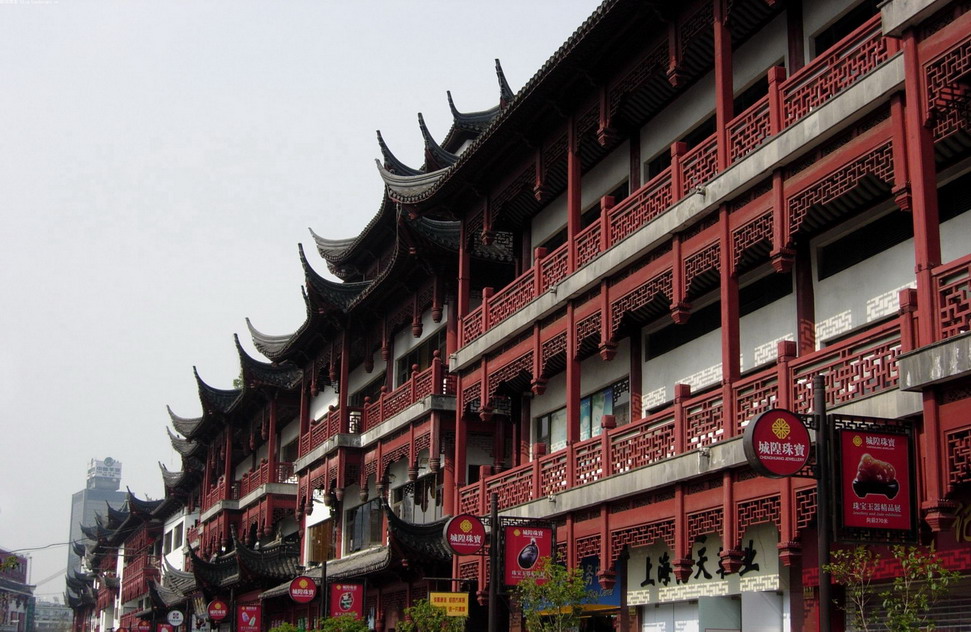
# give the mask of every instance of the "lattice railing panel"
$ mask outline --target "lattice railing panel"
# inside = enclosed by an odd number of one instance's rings
[[[462,344],[465,345],[473,341],[479,337],[484,333],[484,311],[481,305],[462,318]]]
[[[576,479],[578,485],[591,483],[601,479],[604,473],[603,464],[602,437],[577,444],[574,454],[576,466]]]
[[[732,232],[733,252],[732,251],[733,267],[737,268],[746,250],[754,245],[764,241],[772,242],[773,219],[772,212],[769,211],[739,227]]]
[[[788,127],[822,105],[881,64],[889,55],[886,39],[882,36],[881,15],[877,15],[825,52],[784,82],[781,87],[782,95],[784,127]]]
[[[775,407],[778,396],[778,379],[777,372],[773,369],[768,372],[755,376],[733,386],[735,393],[735,433],[741,433],[747,423],[760,414]]]
[[[684,191],[689,193],[694,189],[710,181],[717,173],[717,135],[713,135],[692,149],[683,156],[681,162]]]
[[[533,468],[522,467],[488,480],[486,487],[486,497],[491,498],[491,493],[497,493],[497,507],[501,510],[531,501],[533,480]]]
[[[825,371],[825,389],[827,406],[836,406],[864,396],[896,388],[898,384],[898,374],[897,357],[901,350],[899,325],[895,322],[883,327],[882,336],[871,332],[825,349],[800,359],[793,369],[793,397],[792,410],[801,413],[809,412],[812,407],[812,383],[814,375]]]
[[[481,496],[479,486],[463,488],[460,492],[459,504],[460,512],[465,513],[478,514],[480,511],[480,500]]]
[[[637,191],[621,203],[610,210],[608,226],[609,246],[613,246],[661,214],[671,205],[673,200],[672,177],[671,169],[668,168],[648,182]]]
[[[577,539],[575,543],[575,547],[576,559],[581,560],[588,557],[595,556],[599,557],[601,544],[601,534],[593,535]]]
[[[971,330],[971,257],[964,258],[935,270],[934,276],[936,284],[940,326],[940,335],[943,340]]]
[[[540,264],[540,285],[539,292],[541,293],[558,284],[568,275],[568,248],[570,244],[567,243],[562,245],[551,253],[541,259]]]
[[[534,269],[530,268],[520,277],[488,299],[488,322],[490,328],[503,321],[521,309],[534,298]]]
[[[601,222],[599,217],[595,222],[580,232],[576,237],[576,267],[579,269],[587,264],[598,256],[601,252]]]
[[[567,462],[565,453],[561,453],[553,456],[543,458],[540,462],[540,495],[547,496],[567,490],[567,479],[566,472]]]
[[[645,421],[627,427],[625,431],[610,435],[610,449],[611,469],[612,473],[621,473],[669,458],[675,454],[675,426],[673,418],[661,420],[650,426]]]
[[[611,314],[611,337],[614,337],[624,315],[636,311],[645,307],[658,296],[664,297],[670,305],[673,294],[673,271],[669,269],[656,275],[630,292],[611,302],[610,306]]]
[[[731,163],[738,161],[756,149],[767,140],[770,134],[770,125],[768,95],[761,99],[730,121],[727,127],[730,158]]]
[[[722,420],[724,410],[723,401],[720,391],[707,396],[700,401],[692,402],[685,407],[686,417],[686,445],[688,449],[693,449],[712,445],[722,439],[724,434],[724,426]]]
[[[808,527],[815,518],[817,506],[817,491],[816,487],[811,487],[795,492],[796,537],[802,531]]]

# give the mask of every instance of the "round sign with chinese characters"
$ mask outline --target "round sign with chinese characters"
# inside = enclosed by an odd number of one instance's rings
[[[167,613],[167,620],[169,624],[175,627],[181,626],[185,618],[183,612],[179,610],[172,610]]]
[[[135,629],[139,632],[148,632],[151,630],[152,626],[150,622],[145,620],[140,620],[135,624]]]
[[[452,518],[446,523],[443,534],[448,547],[457,555],[472,555],[480,551],[485,544],[485,529],[481,519],[468,514],[461,514]]]
[[[312,578],[305,576],[298,576],[291,581],[289,588],[289,594],[292,600],[298,603],[308,603],[314,600],[317,594],[317,587],[315,582]]]
[[[228,606],[226,602],[220,599],[213,599],[208,605],[207,609],[208,617],[212,620],[218,622],[224,620],[228,615]]]
[[[751,421],[745,429],[743,440],[743,448],[749,464],[755,471],[764,476],[778,478],[796,475],[803,469],[808,461],[812,444],[808,429],[802,419],[790,411],[782,409],[773,409],[763,413]]]

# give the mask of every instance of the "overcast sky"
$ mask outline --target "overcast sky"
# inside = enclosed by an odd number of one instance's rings
[[[0,0],[0,397],[3,453],[0,457],[0,547],[18,549],[66,542],[72,493],[83,488],[89,459],[110,456],[123,463],[123,484],[144,498],[163,494],[158,462],[179,470],[180,462],[166,439],[167,403],[182,417],[201,414],[192,367],[210,384],[228,388],[240,370],[231,335],[238,332],[253,354],[243,318],[267,334],[290,334],[304,319],[297,243],[312,244],[307,228],[332,239],[356,235],[377,211],[383,186],[375,167],[377,128],[399,158],[417,168],[423,160],[417,113],[422,111],[433,134],[441,141],[451,124],[446,89],[463,112],[487,109],[499,101],[493,60],[499,57],[512,88],[517,92],[596,7],[597,0],[335,0],[271,2]],[[43,598],[63,594],[66,546],[32,552],[32,580]],[[313,253],[316,270],[326,272],[325,264]]]

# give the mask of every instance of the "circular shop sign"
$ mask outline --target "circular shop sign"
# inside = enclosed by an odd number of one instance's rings
[[[184,615],[181,611],[177,610],[173,610],[168,612],[167,616],[167,620],[169,624],[175,627],[181,626],[184,621]]]
[[[291,581],[289,588],[289,594],[292,600],[298,603],[309,603],[315,599],[317,592],[317,587],[315,582],[312,578],[305,576],[298,576]]]
[[[220,599],[214,599],[207,605],[207,612],[209,619],[218,622],[224,620],[228,615],[228,606],[226,602]]]
[[[134,628],[140,632],[149,632],[152,626],[150,622],[145,620],[139,620]]]
[[[448,547],[457,555],[469,555],[476,554],[485,544],[485,529],[480,519],[468,514],[461,514],[450,519],[446,524],[444,530],[444,538]]]
[[[803,469],[808,461],[812,444],[807,427],[800,417],[790,411],[782,409],[773,409],[763,413],[751,421],[745,429],[743,440],[743,448],[749,464],[755,471],[764,476],[774,478],[793,476]]]

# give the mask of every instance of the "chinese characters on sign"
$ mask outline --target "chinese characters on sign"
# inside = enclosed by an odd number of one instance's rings
[[[508,526],[504,530],[505,542],[505,585],[515,586],[527,577],[539,577],[539,559],[552,556],[552,529],[545,527],[530,527]]]
[[[839,477],[842,494],[842,518],[844,527],[907,530],[912,528],[912,516],[910,478],[910,446],[908,437],[904,435],[870,432],[848,429],[839,430],[838,446],[842,454],[838,461],[840,470]]]
[[[435,592],[430,592],[429,597],[430,605],[445,609],[447,616],[456,617],[467,617],[469,612],[468,593]]]
[[[237,632],[260,632],[261,628],[261,605],[241,605],[237,607],[237,624],[236,628]]]
[[[291,581],[289,588],[289,594],[292,600],[298,603],[308,603],[314,600],[317,594],[317,587],[315,582],[312,578],[304,576],[298,576]]]
[[[449,520],[444,529],[444,537],[447,545],[456,555],[469,555],[476,554],[484,546],[486,536],[484,526],[479,518],[464,513]]]
[[[356,619],[363,619],[363,585],[359,584],[345,584],[337,583],[330,585],[330,617],[336,617],[346,615],[354,615]]]
[[[746,426],[743,441],[744,452],[750,465],[761,475],[776,478],[796,475],[804,468],[809,458],[811,445],[808,429],[800,417],[789,411],[781,409],[772,409],[758,416]]]

